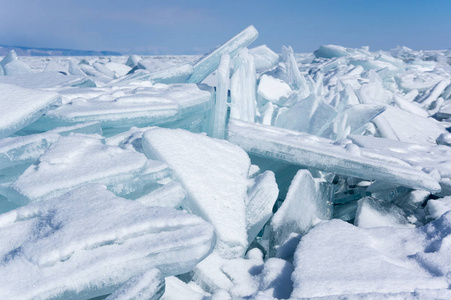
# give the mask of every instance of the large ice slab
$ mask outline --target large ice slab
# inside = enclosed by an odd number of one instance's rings
[[[81,122],[98,121],[102,124],[102,128],[139,126],[160,124],[172,122],[182,119],[197,113],[201,113],[211,108],[214,102],[212,89],[206,87],[201,89],[197,85],[191,84],[175,84],[173,85],[158,85],[145,88],[135,89],[127,93],[123,92],[119,97],[113,90],[111,94],[103,92],[97,99],[87,98],[80,98],[72,100],[71,102],[49,112],[37,122],[33,124],[33,128],[45,130],[52,126],[62,126]]]
[[[111,293],[130,279],[152,268],[158,268],[164,276],[176,275],[190,271],[196,264],[209,254],[214,243],[214,234],[212,226],[198,217],[168,208],[146,207],[136,202],[119,198],[99,185],[88,185],[57,198],[17,209],[0,216],[0,229],[2,240],[0,247],[0,258],[2,262],[0,266],[0,299],[46,299],[50,298],[75,299],[86,299]]]
[[[251,25],[234,37],[222,45],[215,49],[210,53],[201,58],[199,61],[194,64],[194,70],[193,74],[189,77],[188,82],[195,83],[200,83],[204,79],[218,67],[220,62],[220,58],[223,54],[227,54],[232,57],[236,55],[239,51],[241,49],[247,46],[257,39],[258,33],[254,26]]]
[[[92,122],[90,123],[84,123],[66,127],[62,127],[43,133],[12,137],[0,139],[0,175],[4,169],[6,169],[32,163],[38,159],[45,151],[49,147],[55,143],[60,137],[74,133],[101,135],[102,131],[99,122]]]
[[[39,201],[60,195],[84,183],[95,182],[105,184],[118,195],[126,195],[141,189],[151,182],[147,182],[143,179],[151,180],[152,176],[158,180],[160,176],[153,176],[162,171],[165,176],[167,167],[163,162],[150,161],[141,153],[102,144],[100,140],[92,137],[74,135],[66,137],[61,137],[35,164],[31,166],[9,187],[7,195],[10,200],[20,204],[25,203]]]
[[[250,153],[255,155],[279,160],[293,164],[310,167],[329,172],[366,179],[386,181],[408,187],[433,191],[440,191],[440,186],[435,179],[421,171],[414,169],[408,165],[381,155],[373,155],[369,152],[362,151],[358,146],[349,143],[345,148],[335,144],[330,140],[294,131],[257,124],[249,123],[234,119],[229,121],[228,132],[228,140],[238,145]]]
[[[338,220],[329,221],[318,225],[302,238],[296,251],[294,264],[295,268],[292,278],[294,285],[294,289],[291,297],[298,298],[327,297],[345,295],[356,295],[364,293],[412,293],[419,289],[448,289],[449,281],[446,277],[451,268],[449,247],[447,241],[451,232],[450,224],[451,214],[447,213],[438,220],[418,229],[407,229],[384,227],[362,229]]]
[[[59,104],[61,98],[57,93],[27,89],[13,85],[5,84],[0,84],[0,138],[6,137],[35,121],[51,108],[51,106]]]
[[[226,141],[210,138],[201,134],[195,134],[182,130],[175,130],[159,128],[150,130],[144,133],[142,142],[145,153],[148,157],[166,162],[174,171],[176,177],[186,189],[188,197],[185,207],[194,213],[204,218],[214,225],[218,239],[216,248],[223,257],[233,258],[242,256],[247,246],[245,210],[245,200],[247,188],[247,176],[250,166],[250,159],[242,149]]]

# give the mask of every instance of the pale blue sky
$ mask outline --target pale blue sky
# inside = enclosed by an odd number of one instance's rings
[[[388,50],[398,45],[404,45],[414,49],[451,49],[451,0],[328,0],[268,1],[262,0],[192,1],[106,0],[0,0],[0,45],[118,51],[124,53],[157,54],[184,54],[203,53],[224,42],[249,25],[254,25],[261,35],[253,45],[266,44],[278,53],[282,45],[291,45],[296,52],[311,52],[323,44],[336,44],[348,47],[359,47],[367,45],[373,50]]]

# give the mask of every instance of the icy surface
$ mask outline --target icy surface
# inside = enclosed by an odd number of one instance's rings
[[[369,229],[360,229],[342,221],[335,220],[320,224],[307,235],[302,238],[295,255],[295,270],[292,277],[294,285],[292,297],[304,298],[376,292],[381,293],[390,293],[413,292],[417,289],[447,289],[449,282],[446,276],[450,269],[449,258],[449,246],[447,242],[450,232],[449,224],[451,213],[447,213],[438,220],[418,229],[396,229],[388,227],[384,227]]]
[[[0,274],[0,294],[3,299],[23,299],[61,297],[65,299],[74,298],[88,298],[107,294],[126,282],[129,278],[137,276],[146,270],[157,267],[164,275],[173,275],[183,273],[190,269],[211,251],[214,236],[212,227],[200,218],[168,208],[147,208],[138,203],[116,197],[100,185],[88,185],[55,199],[30,205],[1,215],[0,222],[3,242],[0,251],[2,262]]]

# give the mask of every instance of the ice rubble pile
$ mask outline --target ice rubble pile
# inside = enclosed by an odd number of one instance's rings
[[[290,47],[283,47],[280,56],[265,46],[247,48],[259,35],[252,25],[205,56],[152,57],[19,59],[12,50],[0,63],[0,299],[88,299],[96,297],[111,299],[292,299],[321,297],[334,298],[451,298],[451,133],[451,51],[415,51],[401,46],[389,52],[370,52],[368,48],[352,49],[332,45],[322,46],[312,54],[295,54]]]

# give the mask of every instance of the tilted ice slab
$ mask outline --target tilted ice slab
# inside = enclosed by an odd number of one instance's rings
[[[249,244],[253,241],[272,215],[272,209],[278,197],[279,192],[274,173],[270,171],[266,171],[252,180],[252,184],[247,191],[246,204],[246,219],[248,240]]]
[[[186,189],[188,198],[186,202],[186,208],[211,222],[215,228],[218,239],[216,248],[223,257],[230,258],[242,256],[247,247],[246,223],[245,214],[245,200],[247,188],[247,177],[250,166],[250,159],[242,149],[226,141],[214,139],[201,134],[195,134],[179,129],[175,130],[159,128],[150,130],[144,133],[142,142],[145,154],[150,158],[166,162],[174,171],[176,177]]]
[[[2,240],[0,247],[0,287],[0,299],[45,299],[58,297],[62,299],[85,299],[111,293],[131,278],[153,268],[157,268],[166,276],[188,272],[211,251],[214,243],[213,227],[198,217],[169,208],[155,207],[150,208],[133,201],[119,198],[99,185],[87,185],[54,199],[29,205],[0,215],[0,233]]]
[[[333,186],[322,179],[313,178],[308,170],[301,169],[296,174],[289,188],[286,198],[271,220],[271,238],[270,240],[271,246],[282,245],[287,239],[291,233],[306,234],[313,226],[322,221],[330,219],[332,215],[333,203]]]
[[[451,216],[449,212],[438,220],[418,229],[406,229],[387,227],[364,229],[359,228],[339,220],[329,221],[318,225],[302,238],[296,251],[294,260],[295,270],[292,276],[294,287],[291,297],[296,298],[327,297],[349,294],[372,293],[394,293],[413,292],[417,289],[447,289],[450,281],[445,277],[451,270],[449,245]]]
[[[365,179],[386,181],[403,186],[431,191],[440,191],[440,186],[435,179],[421,171],[415,170],[405,163],[376,153],[362,152],[358,146],[349,144],[345,147],[334,144],[334,141],[307,134],[289,130],[231,119],[228,126],[228,140],[238,145],[248,152],[255,155],[279,160],[293,164],[310,167],[328,172]]]
[[[128,127],[142,125],[150,125],[166,123],[182,119],[195,113],[201,113],[211,108],[214,102],[212,90],[208,88],[200,89],[196,84],[185,84],[163,85],[159,85],[140,89],[132,94],[124,94],[115,98],[113,94],[105,99],[75,99],[71,102],[49,112],[35,124],[35,127],[43,129],[53,126],[63,126],[69,124],[82,122],[97,121],[101,122],[103,128],[108,127]]]
[[[429,173],[437,170],[442,178],[451,178],[451,148],[447,146],[441,145],[423,144],[407,143],[399,141],[368,136],[349,135],[348,137],[352,142],[360,147],[365,151],[369,151],[402,160],[410,164],[411,166]]]
[[[6,137],[35,121],[45,113],[52,106],[57,104],[61,101],[61,97],[57,93],[33,90],[7,84],[0,84],[0,138]]]
[[[196,83],[200,83],[204,79],[211,73],[218,68],[220,61],[220,57],[224,54],[228,54],[232,57],[236,55],[239,51],[241,49],[247,46],[257,39],[258,33],[254,26],[250,26],[228,41],[200,59],[199,61],[194,64],[194,69],[193,74],[189,77],[188,82]]]
[[[118,195],[125,195],[140,189],[146,184],[146,180],[141,180],[141,176],[145,179],[150,180],[154,177],[161,179],[157,174],[162,171],[166,175],[167,164],[156,161],[150,161],[141,153],[112,146],[103,145],[100,140],[90,137],[73,135],[68,137],[62,137],[47,151],[42,155],[36,163],[28,168],[10,187],[7,195],[10,200],[20,204],[25,203],[39,201],[60,195],[82,184],[92,182],[101,183],[107,185]]]

